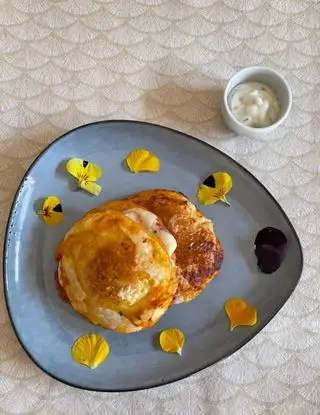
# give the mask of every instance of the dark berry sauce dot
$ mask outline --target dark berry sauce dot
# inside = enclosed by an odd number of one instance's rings
[[[280,230],[273,227],[266,227],[258,232],[258,233],[255,240],[255,244],[256,246],[265,245],[270,245],[274,247],[274,248],[283,249],[284,247],[287,243],[287,239],[283,232]]]
[[[257,257],[258,261],[258,266],[260,270],[264,273],[270,274],[276,271],[280,266],[282,262],[283,258],[283,251],[270,245],[260,245],[256,246],[255,253]]]

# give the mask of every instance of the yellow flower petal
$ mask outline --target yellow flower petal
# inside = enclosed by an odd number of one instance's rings
[[[81,188],[94,195],[97,196],[101,193],[101,186],[95,183],[91,182],[83,182],[85,181],[79,183],[79,184]]]
[[[97,164],[89,162],[88,161],[76,158],[73,158],[68,161],[66,165],[66,169],[70,174],[78,179],[78,183],[79,187],[83,189],[96,196],[100,194],[101,190],[101,186],[95,183],[102,175],[102,170]]]
[[[79,176],[83,171],[83,160],[76,158],[74,158],[67,161],[66,168],[67,169],[68,173],[77,178],[79,178]]]
[[[224,306],[226,313],[229,318],[231,324],[230,329],[232,330],[239,326],[252,326],[256,325],[257,321],[257,309],[249,305],[246,301],[241,298],[230,298],[225,302]]]
[[[97,164],[89,162],[88,161],[76,158],[74,158],[67,161],[66,168],[69,173],[80,181],[87,181],[94,182],[98,180],[102,175],[102,170]]]
[[[232,189],[232,178],[228,173],[224,172],[217,172],[212,174],[206,178],[199,188],[197,195],[199,202],[206,205],[212,204],[218,202],[216,201],[221,201],[225,203],[230,206],[230,205],[226,198],[226,194]]]
[[[145,149],[138,149],[131,151],[128,155],[126,159],[127,164],[129,168],[133,173],[144,172],[158,172],[160,168],[160,161],[154,154],[149,151]]]
[[[88,163],[87,167],[85,168],[84,169],[89,181],[96,181],[101,178],[102,174],[102,170],[99,165],[98,165],[94,163]]]
[[[63,211],[62,206],[60,201],[57,197],[53,196],[48,196],[50,197],[46,198],[41,209],[37,212],[49,226],[55,226],[61,223],[61,222],[63,218]]]
[[[109,353],[109,346],[105,339],[101,335],[95,334],[88,334],[78,338],[74,343],[72,347],[72,356],[74,360],[78,363],[85,365],[92,369],[93,369],[100,365],[107,357]]]
[[[177,328],[169,328],[167,329],[162,331],[160,335],[160,345],[163,351],[169,353],[177,353],[181,355],[185,340],[185,338],[183,332]]]
[[[202,184],[201,184],[198,191],[197,195],[198,199],[199,202],[205,205],[207,205],[215,203],[220,200],[216,195],[216,194],[215,190],[209,187]]]
[[[223,187],[225,195],[226,194],[229,193],[232,188],[232,178],[228,173],[224,172],[218,172],[213,174],[216,186],[214,186],[218,189],[222,189]]]

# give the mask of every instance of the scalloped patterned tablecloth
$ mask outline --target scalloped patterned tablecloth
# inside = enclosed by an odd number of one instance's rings
[[[141,415],[145,414],[204,415],[320,415],[320,180],[319,176],[320,154],[320,2],[316,0],[51,0],[0,0],[0,228],[2,241],[11,201],[21,177],[36,155],[57,136],[78,125],[101,119],[137,119],[163,124],[199,137],[226,152],[255,174],[274,194],[294,223],[304,247],[305,269],[296,291],[278,315],[256,338],[227,360],[183,381],[153,390],[123,394],[106,394],[78,391],[54,381],[37,369],[21,349],[12,331],[4,306],[2,291],[0,301],[0,414],[74,415]],[[228,130],[221,119],[219,104],[222,88],[236,70],[252,64],[266,65],[279,70],[287,77],[293,91],[294,103],[290,118],[274,135],[264,139],[237,137]]]

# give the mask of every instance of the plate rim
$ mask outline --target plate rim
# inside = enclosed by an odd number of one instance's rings
[[[3,273],[3,287],[5,304],[11,325],[19,343],[23,350],[34,364],[47,375],[56,380],[68,386],[83,390],[95,392],[119,393],[122,392],[132,392],[160,387],[185,379],[208,368],[232,355],[239,350],[256,336],[276,315],[289,299],[292,295],[301,278],[304,267],[304,256],[302,246],[298,235],[289,217],[279,203],[267,188],[248,170],[240,163],[227,154],[213,145],[189,134],[163,125],[137,120],[129,120],[114,119],[110,120],[101,120],[81,125],[70,130],[56,138],[43,149],[35,158],[24,174],[18,186],[11,204],[5,231],[3,250],[3,263],[2,267]],[[161,129],[178,134],[192,139],[202,144],[226,157],[229,162],[233,163],[242,170],[261,187],[272,200],[284,217],[288,224],[298,244],[301,260],[299,272],[299,277],[294,285],[290,289],[289,295],[285,299],[278,307],[274,309],[264,323],[259,325],[256,332],[248,336],[242,341],[229,353],[225,353],[220,359],[216,359],[184,374],[175,377],[166,381],[139,387],[122,388],[112,389],[107,388],[87,387],[63,379],[44,368],[41,363],[32,355],[27,346],[22,340],[14,323],[13,315],[9,305],[9,297],[7,267],[7,254],[8,248],[9,230],[13,217],[14,210],[22,185],[33,168],[36,164],[55,144],[63,139],[70,134],[82,129],[97,125],[106,124],[135,124],[149,126]]]

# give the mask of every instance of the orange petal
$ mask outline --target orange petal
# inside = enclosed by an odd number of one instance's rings
[[[230,320],[231,325],[230,328],[232,330],[239,326],[254,326],[257,322],[257,309],[249,305],[246,301],[241,298],[230,298],[225,302],[224,306],[226,313]]]

